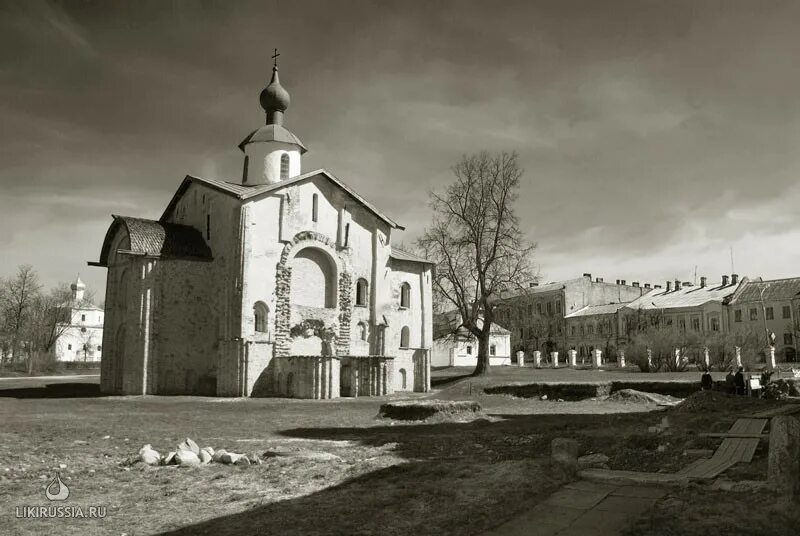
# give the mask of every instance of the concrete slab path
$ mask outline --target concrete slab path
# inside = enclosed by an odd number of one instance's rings
[[[657,501],[667,494],[668,490],[655,487],[607,484],[584,481],[578,481],[566,485],[554,493],[544,501],[518,517],[484,534],[487,536],[617,536],[630,523],[644,513],[652,509]]]

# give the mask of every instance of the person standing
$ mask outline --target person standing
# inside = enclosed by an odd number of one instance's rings
[[[737,395],[745,395],[745,382],[743,372],[743,367],[740,366],[735,376],[734,381]]]

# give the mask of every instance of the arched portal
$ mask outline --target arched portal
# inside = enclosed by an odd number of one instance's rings
[[[318,308],[336,308],[337,277],[335,264],[326,252],[318,248],[312,247],[306,247],[298,252],[291,261],[292,279],[290,299],[292,304]]]

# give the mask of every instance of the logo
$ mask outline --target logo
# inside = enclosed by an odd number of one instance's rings
[[[91,506],[69,505],[59,504],[61,505],[42,506],[34,505],[16,506],[14,515],[18,518],[32,518],[36,519],[49,518],[105,518],[107,514],[107,510],[106,506],[93,505]],[[45,496],[49,501],[56,502],[66,501],[70,495],[70,489],[60,477],[58,471],[54,477],[45,488]]]
[[[68,487],[60,478],[60,474],[57,472],[55,477],[45,489],[45,495],[48,500],[53,501],[64,501],[69,497],[70,491]]]

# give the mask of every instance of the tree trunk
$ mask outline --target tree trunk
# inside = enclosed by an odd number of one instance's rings
[[[490,374],[489,333],[483,333],[478,338],[478,351],[476,367],[471,376],[484,376]]]

